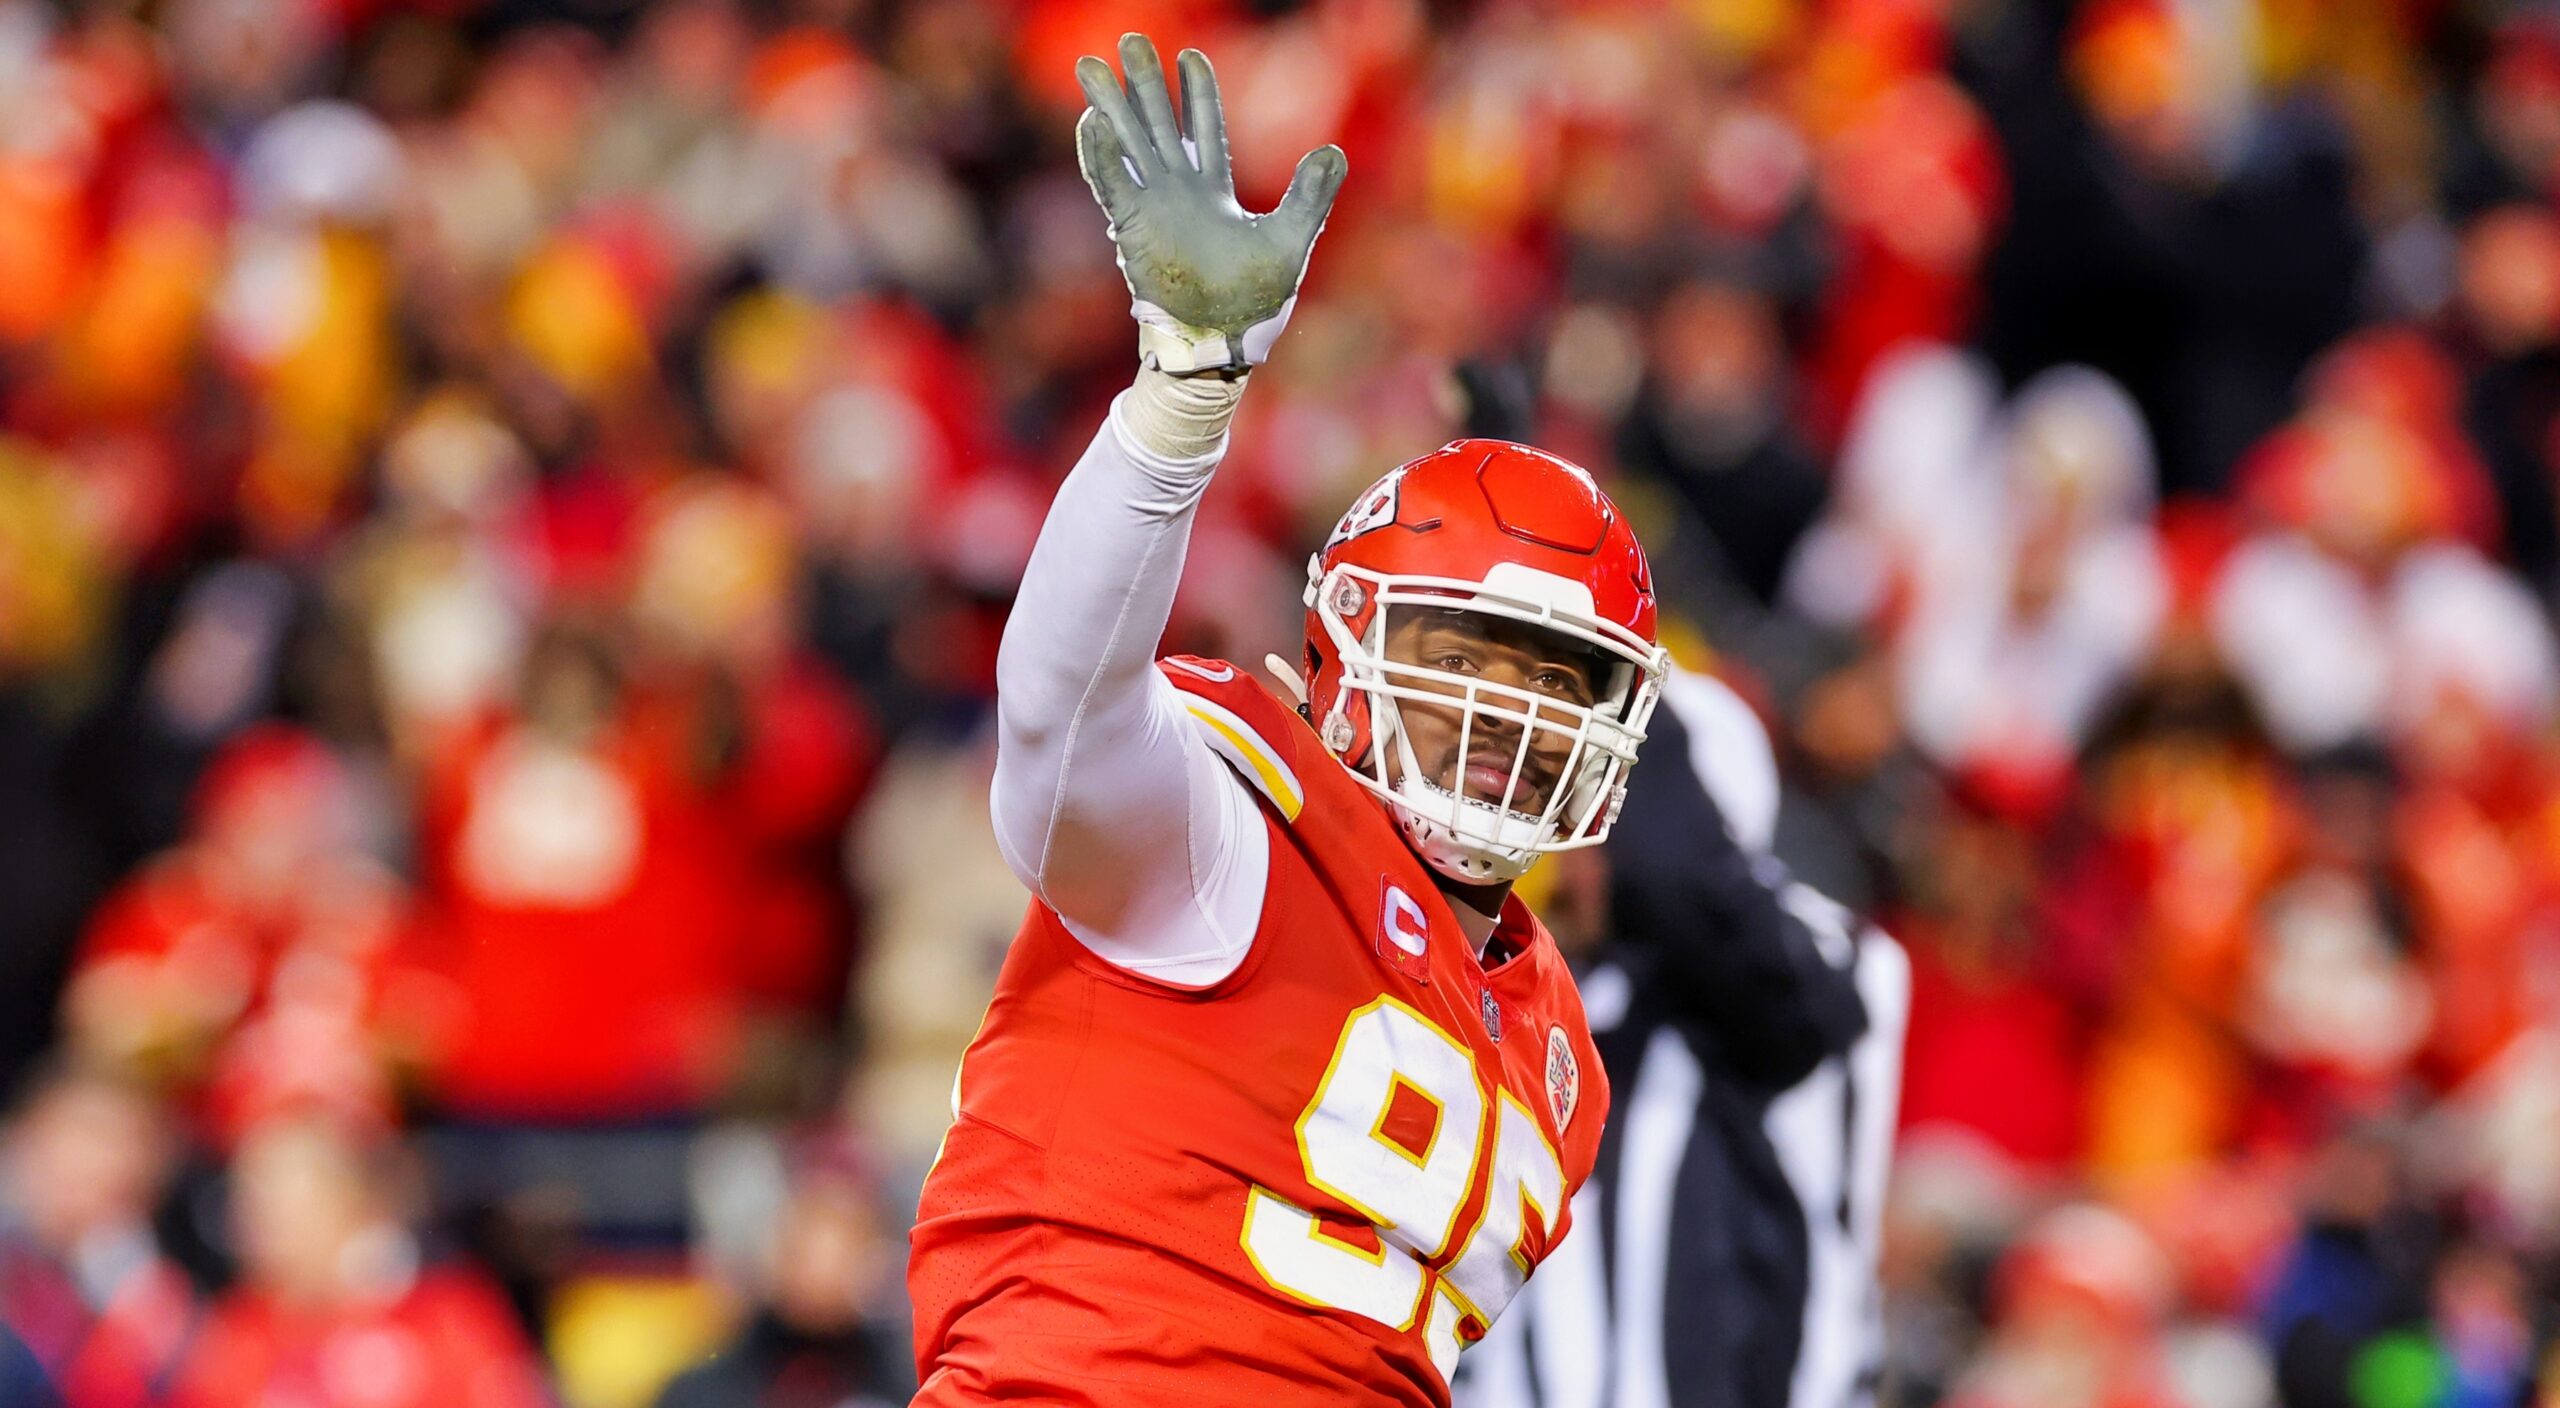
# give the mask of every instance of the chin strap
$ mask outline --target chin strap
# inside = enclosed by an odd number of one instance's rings
[[[1391,808],[1408,843],[1434,872],[1461,885],[1507,884],[1517,879],[1535,858],[1498,855],[1498,848],[1462,840],[1447,824],[1430,817],[1409,799],[1402,799]]]
[[[1308,696],[1307,686],[1298,671],[1277,654],[1266,654],[1263,663],[1264,668],[1280,689],[1294,704],[1303,716],[1307,712]]]

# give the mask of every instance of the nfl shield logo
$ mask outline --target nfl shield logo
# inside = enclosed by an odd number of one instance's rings
[[[1578,1103],[1578,1063],[1565,1032],[1560,1026],[1551,1027],[1547,1045],[1546,1084],[1558,1132],[1562,1133],[1569,1124]]]
[[[1488,987],[1481,991],[1481,1013],[1487,1031],[1491,1039],[1497,1043],[1502,1039],[1503,1025],[1500,1007],[1494,995]]]

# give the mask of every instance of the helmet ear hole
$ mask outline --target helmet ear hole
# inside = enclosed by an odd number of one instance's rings
[[[1367,766],[1376,750],[1387,741],[1380,733],[1381,712],[1376,701],[1364,691],[1345,687],[1333,701],[1320,738],[1347,765],[1357,769]]]
[[[1355,727],[1347,713],[1338,703],[1327,716],[1322,731],[1321,740],[1327,748],[1338,754],[1346,754],[1355,741]]]

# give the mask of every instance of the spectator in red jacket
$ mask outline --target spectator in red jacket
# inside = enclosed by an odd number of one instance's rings
[[[429,766],[421,837],[426,914],[420,930],[421,961],[449,979],[450,1019],[430,1068],[430,1089],[448,1110],[471,1119],[536,1122],[645,1117],[696,1110],[720,1085],[734,1056],[739,1002],[728,972],[741,931],[735,889],[743,878],[722,864],[729,852],[687,736],[641,704],[625,683],[622,659],[602,637],[561,626],[534,646],[519,707],[462,736]]]
[[[2085,1069],[2081,1040],[2069,1006],[2047,983],[2032,904],[2032,839],[2003,819],[1951,802],[1929,827],[1912,874],[1927,882],[1893,930],[1910,936],[1914,990],[1899,1118],[1907,1137],[1946,1133],[1981,1142],[2030,1179],[2066,1174],[2082,1151]]]
[[[365,851],[363,797],[345,763],[321,741],[291,726],[262,724],[226,745],[197,789],[189,835],[112,893],[89,924],[63,1004],[73,1047],[90,1058],[146,1072],[187,1093],[205,1134],[223,1145],[273,1107],[318,1101],[369,1117],[389,1110],[389,1010],[399,1004],[393,966],[407,913],[406,892],[389,870]]]
[[[541,1408],[548,1402],[537,1360],[496,1291],[469,1272],[423,1265],[396,1191],[404,1182],[396,1145],[368,1138],[324,1117],[282,1116],[248,1135],[234,1163],[232,1213],[245,1276],[217,1305],[182,1367],[169,1402],[176,1408],[247,1408],[284,1402],[318,1408]]]

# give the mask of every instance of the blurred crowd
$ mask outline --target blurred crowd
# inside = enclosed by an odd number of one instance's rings
[[[1727,677],[1767,715],[1790,777],[1780,853],[1907,943],[1917,982],[1886,1264],[1892,1402],[1914,1408],[2503,1408],[2560,1394],[2560,13],[2399,0],[0,0],[0,1078],[0,1401],[88,1405],[833,1405],[903,1402],[902,1224],[1021,903],[985,819],[993,645],[1046,497],[1133,366],[1126,293],[1071,155],[1072,60],[1134,27],[1218,61],[1245,202],[1266,209],[1301,151],[1340,140],[1353,171],[1286,343],[1257,376],[1195,543],[1171,644],[1246,660],[1295,651],[1297,564],[1361,483],[1463,430],[1532,438],[1605,474],[1651,543],[1683,658]]]

